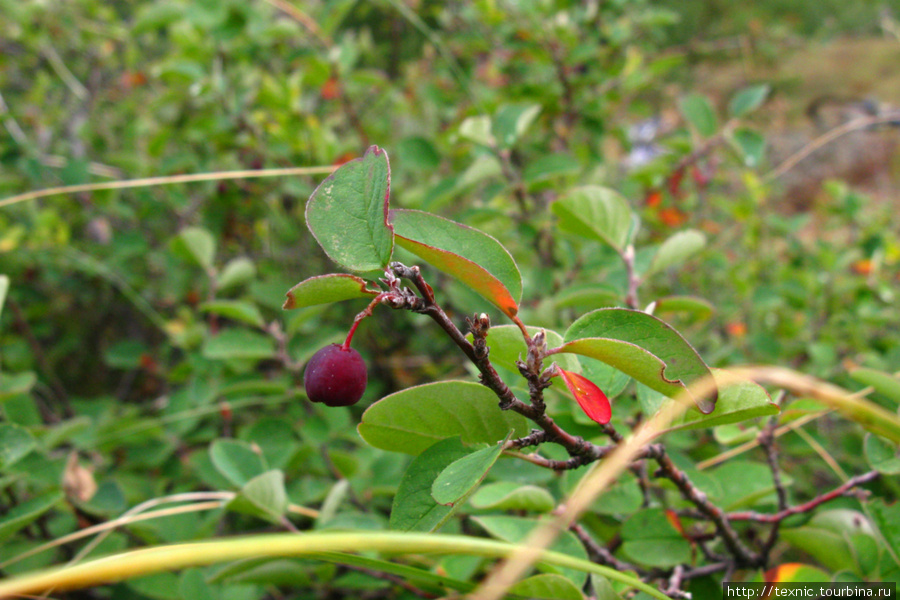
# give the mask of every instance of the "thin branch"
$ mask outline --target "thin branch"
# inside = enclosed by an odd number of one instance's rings
[[[645,576],[650,572],[638,566],[616,558],[609,549],[597,542],[583,526],[577,523],[572,523],[570,529],[582,543],[587,551],[592,561],[600,564],[609,566],[623,572],[632,571]]]
[[[874,480],[879,476],[879,472],[874,470],[850,479],[840,486],[805,503],[789,507],[774,514],[766,514],[749,511],[744,512],[728,513],[727,518],[734,521],[750,521],[762,523],[777,523],[793,515],[809,512],[822,504],[846,494],[854,488]]]
[[[779,512],[788,509],[787,494],[781,475],[781,470],[778,463],[778,455],[774,433],[778,423],[778,419],[772,416],[758,436],[758,440],[765,453],[767,463],[772,474],[773,482],[776,492]],[[776,521],[771,528],[768,536],[763,545],[762,552],[764,559],[768,563],[768,557],[777,540],[780,528],[780,521]]]
[[[469,320],[474,342],[469,341],[434,300],[433,290],[425,281],[418,266],[408,267],[398,262],[392,262],[390,268],[394,275],[411,281],[422,297],[406,296],[396,290],[394,294],[385,299],[385,303],[397,309],[403,308],[429,316],[443,329],[480,372],[480,382],[496,394],[500,401],[499,405],[502,410],[512,410],[534,422],[546,433],[546,440],[562,445],[573,458],[568,461],[558,461],[550,463],[563,468],[574,468],[594,461],[606,454],[607,450],[568,433],[555,423],[553,419],[545,414],[541,407],[530,405],[519,400],[499,375],[488,358],[489,351],[485,341],[490,325],[489,319],[485,316]]]
[[[707,495],[694,485],[685,473],[677,468],[665,452],[664,447],[660,444],[655,444],[648,447],[651,456],[660,466],[659,473],[672,481],[681,492],[683,496],[693,504],[710,519],[729,551],[741,565],[754,566],[760,562],[760,556],[755,554],[741,542],[738,535],[729,522],[728,516],[717,506],[708,500]]]

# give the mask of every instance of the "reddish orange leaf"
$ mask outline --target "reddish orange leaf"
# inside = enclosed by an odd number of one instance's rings
[[[330,77],[323,85],[320,91],[320,95],[323,100],[334,100],[340,96],[340,85],[335,77]]]
[[[565,384],[587,416],[599,424],[607,424],[611,418],[611,406],[609,400],[601,389],[588,379],[578,374],[566,371],[557,366],[557,370]]]
[[[660,210],[658,214],[661,221],[666,225],[672,227],[677,227],[683,224],[687,219],[687,215],[678,209],[673,207],[668,207]]]

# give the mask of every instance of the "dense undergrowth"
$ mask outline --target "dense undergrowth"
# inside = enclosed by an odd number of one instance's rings
[[[397,521],[400,482],[417,472],[406,454],[378,449],[356,431],[364,408],[380,398],[427,383],[474,379],[485,365],[458,351],[462,344],[423,316],[380,308],[360,326],[353,343],[368,364],[368,387],[360,405],[332,408],[307,402],[301,385],[304,364],[321,347],[343,340],[362,303],[315,304],[284,312],[285,293],[301,280],[336,270],[306,225],[306,202],[326,174],[377,144],[390,155],[390,207],[427,211],[481,230],[499,241],[519,268],[521,292],[514,312],[397,243],[389,272],[429,300],[404,265],[419,265],[443,314],[465,334],[465,319],[484,313],[493,325],[498,376],[521,398],[535,397],[540,359],[519,379],[510,318],[562,334],[584,314],[606,306],[646,310],[676,328],[711,368],[767,363],[836,383],[896,417],[898,407],[900,250],[896,146],[897,99],[837,92],[826,103],[846,132],[791,168],[791,147],[771,118],[792,103],[792,83],[750,78],[712,94],[694,92],[697,73],[736,65],[770,65],[784,53],[829,34],[898,35],[890,4],[820,19],[817,9],[771,24],[763,2],[755,21],[713,12],[712,39],[689,36],[684,29],[711,9],[703,3],[606,2],[178,2],[0,2],[0,276],[0,564],[3,577],[132,548],[264,531],[403,530]],[[565,533],[553,548],[646,581],[671,596],[717,597],[721,580],[890,581],[900,580],[897,441],[852,410],[831,412],[819,391],[793,381],[765,385],[780,413],[757,404],[732,420],[669,432]],[[259,559],[158,574],[84,592],[94,598],[412,598],[464,591],[491,571],[493,561],[466,553],[442,558],[416,554],[398,571],[375,559]],[[440,523],[443,532],[516,543],[564,502],[588,468],[562,469],[578,452],[558,439],[527,461],[506,454],[487,464],[485,484]],[[665,396],[634,374],[567,354],[558,365],[591,378],[612,400],[612,425],[599,427],[555,385],[547,392],[548,412],[561,427],[598,448],[648,421]],[[51,187],[183,174],[316,167],[304,174],[243,177],[58,194],[34,199],[1,199]],[[519,589],[525,597],[616,597],[631,585],[568,568],[543,596],[533,587]],[[196,510],[153,517],[71,543],[44,545],[170,496]],[[887,149],[863,165],[828,163],[829,148],[869,149]],[[447,433],[441,461],[482,453],[454,439]],[[689,491],[699,488],[722,510],[731,533]],[[810,162],[824,166],[804,187],[789,179]],[[496,405],[489,389],[466,382],[465,393]],[[509,441],[526,448],[524,419]],[[794,136],[807,144],[826,129]],[[759,560],[740,555],[735,539]],[[771,522],[782,535],[766,540]]]

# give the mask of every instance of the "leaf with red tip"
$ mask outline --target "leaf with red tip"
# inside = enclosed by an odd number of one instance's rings
[[[369,289],[367,281],[357,276],[346,274],[326,274],[328,275],[315,276],[298,283],[287,292],[283,308],[286,310],[358,298],[371,297],[377,295],[377,291]]]
[[[434,267],[456,278],[496,306],[508,316],[513,317],[518,313],[518,303],[522,293],[521,275],[511,255],[495,238],[474,228],[422,211],[395,209],[389,212],[397,244],[418,256]]]
[[[321,183],[311,195],[306,207],[306,223],[316,240],[330,258],[347,269],[356,272],[381,270],[389,264],[393,248],[393,233],[387,219],[390,188],[390,167],[386,151],[376,146],[371,146],[362,157],[345,163]]]
[[[557,366],[557,370],[565,384],[587,416],[601,425],[609,423],[611,417],[611,405],[603,391],[588,379],[578,374],[563,370]]]

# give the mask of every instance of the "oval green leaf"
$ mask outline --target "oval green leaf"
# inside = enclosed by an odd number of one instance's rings
[[[900,475],[900,451],[897,446],[874,434],[868,433],[865,439],[864,450],[867,461],[872,468],[886,475]]]
[[[555,507],[555,501],[552,495],[546,489],[533,485],[523,485],[509,480],[482,485],[471,498],[469,503],[474,507],[480,509],[513,510],[522,510],[531,512],[548,513]]]
[[[564,352],[572,352],[600,360],[620,370],[653,389],[670,397],[676,397],[685,387],[712,376],[710,370],[690,344],[674,329],[659,319],[641,311],[618,308],[594,310],[575,321],[565,334],[566,344],[560,348]],[[707,414],[713,411],[717,395],[714,391],[707,397],[694,397],[694,401],[701,412]]]
[[[560,575],[548,574],[535,575],[518,582],[509,589],[509,594],[534,600],[584,600],[584,596],[579,589],[568,579]]]
[[[453,437],[435,443],[412,460],[405,472],[393,501],[390,517],[390,527],[395,530],[408,531],[434,531],[450,514],[454,508],[437,503],[432,496],[432,486],[435,480],[450,464],[467,455],[470,451],[463,446],[459,437]]]
[[[288,499],[284,483],[284,473],[280,470],[270,470],[255,477],[247,482],[240,491],[225,507],[229,510],[257,517],[278,524],[288,508]]]
[[[657,250],[648,269],[647,274],[658,272],[680,264],[701,250],[706,245],[706,237],[699,231],[689,229],[676,233],[664,241]]]
[[[458,279],[511,317],[517,314],[522,291],[521,275],[515,262],[510,254],[495,238],[476,229],[426,212],[411,210],[391,210],[391,219],[397,243],[438,269]]]
[[[455,461],[446,467],[438,476],[433,483],[431,493],[435,501],[446,506],[460,506],[471,495],[487,474],[503,450],[503,444],[499,443],[467,455]]]
[[[701,298],[690,296],[667,296],[656,301],[655,313],[684,313],[692,315],[699,319],[705,319],[711,316],[714,311],[714,306],[708,301]]]
[[[521,103],[505,105],[498,109],[492,120],[491,132],[498,145],[502,148],[512,147],[519,138],[529,127],[537,117],[542,108],[540,104],[531,104]]]
[[[534,519],[509,516],[480,516],[471,518],[488,532],[491,537],[512,543],[522,543],[527,539],[533,529],[541,523],[538,519]],[[587,554],[583,546],[576,536],[571,531],[562,531],[549,548],[560,553],[580,558],[586,558]],[[539,563],[539,569],[561,574],[578,585],[583,585],[585,578],[583,574],[572,569],[551,567],[543,563]]]
[[[718,398],[715,409],[710,415],[700,414],[692,411],[684,413],[670,423],[669,430],[706,428],[740,422],[755,418],[774,415],[780,413],[780,408],[771,398],[764,388],[752,381],[745,381],[736,383],[720,384]],[[718,376],[717,369],[712,369],[713,375]]]
[[[387,218],[390,188],[390,168],[387,153],[377,146],[371,146],[362,158],[354,159],[343,165],[322,182],[311,195],[306,207],[306,217],[307,225],[316,240],[330,258],[349,270],[359,272],[380,270],[386,267],[390,261],[393,248],[393,234]]]
[[[171,241],[171,249],[177,255],[198,265],[207,270],[212,269],[216,248],[216,243],[212,234],[207,229],[196,227],[186,227]]]
[[[270,358],[275,355],[275,342],[271,337],[250,330],[234,328],[228,328],[214,336],[206,339],[201,352],[204,358],[215,360],[260,360]]]
[[[377,291],[369,289],[367,281],[357,276],[346,274],[326,274],[328,275],[315,276],[298,283],[287,292],[283,308],[287,310],[359,298],[371,297],[377,295]]]
[[[248,302],[233,300],[216,300],[203,303],[199,306],[199,311],[215,314],[226,318],[256,326],[261,328],[265,326],[263,317],[258,307],[254,304]]]
[[[36,442],[32,434],[26,429],[16,424],[6,423],[0,423],[0,471],[9,467],[23,458],[33,450],[36,445]]]
[[[733,96],[729,102],[729,112],[732,117],[739,117],[751,112],[760,106],[769,94],[770,88],[769,84],[759,84],[742,89]]]
[[[226,290],[242,285],[252,280],[256,275],[256,267],[253,261],[246,257],[236,257],[227,263],[217,277],[217,288],[220,292]]]
[[[608,244],[618,251],[623,251],[629,240],[635,224],[635,218],[625,198],[615,191],[608,188],[597,186],[587,186],[573,189],[551,205],[551,210],[558,216],[560,229],[584,237]]]
[[[0,542],[5,541],[18,531],[35,521],[43,514],[55,506],[62,498],[62,494],[54,491],[43,495],[32,498],[19,504],[8,511],[0,520]]]
[[[378,448],[415,455],[419,454],[436,442],[449,437],[460,436],[463,444],[494,443],[505,438],[511,428],[517,437],[527,435],[529,428],[525,418],[511,411],[501,411],[495,394],[480,384],[462,381],[446,381],[412,387],[385,397],[373,404],[364,413],[357,430],[365,441]]]
[[[696,130],[703,137],[709,137],[716,133],[718,127],[716,115],[708,98],[700,94],[692,94],[685,97],[680,101],[679,106],[682,113],[685,118]]]
[[[211,461],[218,471],[237,487],[242,488],[250,481],[266,471],[262,455],[254,451],[250,444],[241,441],[228,439],[217,439],[210,444],[209,452]]]
[[[646,509],[638,512],[622,524],[621,535],[623,542],[622,551],[638,564],[654,567],[666,568],[690,562],[692,553],[691,545],[675,528],[670,522],[662,509]]]

